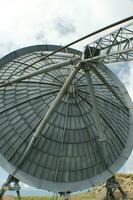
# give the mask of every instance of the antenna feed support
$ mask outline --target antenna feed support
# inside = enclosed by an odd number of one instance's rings
[[[94,67],[94,63],[90,62],[86,62],[82,61],[80,63],[81,67],[85,72],[89,71],[91,67]]]
[[[74,57],[76,58],[72,58],[69,60],[71,65],[74,65],[76,61],[77,62],[81,62],[81,58],[79,57]]]
[[[80,70],[82,68],[81,61],[74,67],[78,70]]]

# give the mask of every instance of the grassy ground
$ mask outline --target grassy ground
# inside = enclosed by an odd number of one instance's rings
[[[51,197],[41,196],[22,196],[21,199],[24,200],[52,200],[52,198]],[[13,198],[16,200],[18,200],[18,198],[16,197]]]
[[[71,195],[71,200],[94,200],[96,197],[95,192],[90,192],[92,193],[86,193],[75,195]],[[22,200],[52,200],[52,197],[42,196],[38,197],[40,196],[24,196],[23,195]],[[58,200],[63,200],[63,198],[59,197]],[[14,200],[17,200],[17,197],[13,197],[16,199]]]
[[[105,196],[105,192],[102,191],[98,193],[98,195],[94,192],[86,193],[75,195],[71,195],[71,196],[70,200],[104,200]],[[24,200],[52,200],[52,197],[42,196],[22,196],[21,199]],[[2,200],[17,200],[17,197],[4,197],[4,199]],[[133,193],[130,193],[130,198],[129,196],[128,200],[133,200]],[[59,197],[58,200],[62,200],[64,199]],[[118,197],[120,195],[116,196]],[[120,199],[119,197],[118,199]],[[117,200],[117,198],[116,199]]]
[[[83,193],[82,193],[75,195],[71,195],[71,200],[104,200],[104,199],[106,192],[105,185],[100,185],[102,186],[96,187],[92,190],[94,191]],[[132,200],[133,200],[133,174],[117,174],[116,177],[117,180],[119,180],[119,182],[122,187],[128,194],[129,198],[127,199]],[[22,200],[53,200],[53,198],[49,196],[24,196],[23,195]],[[17,197],[4,197],[4,199],[2,200],[17,200]],[[58,200],[63,200],[63,198],[59,197]],[[118,196],[121,194],[117,192],[116,195]],[[55,197],[54,200],[57,200]]]
[[[96,198],[95,192],[91,192],[87,193],[83,193],[75,195],[71,195],[71,198],[69,199],[74,200],[95,200]],[[53,198],[54,197],[42,196],[22,196],[21,199],[24,200],[52,200]],[[17,197],[6,196],[2,199],[5,200],[17,200]],[[58,200],[63,200],[63,198],[59,197]],[[53,199],[55,200],[55,198]]]

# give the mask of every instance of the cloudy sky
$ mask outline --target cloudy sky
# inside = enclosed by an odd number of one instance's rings
[[[27,46],[39,44],[55,44],[64,45],[76,39],[102,27],[106,25],[110,24],[127,17],[131,16],[133,13],[133,0],[11,0],[0,0],[0,57],[16,49]],[[117,73],[119,77],[125,85],[130,94],[133,100],[133,62],[112,67],[113,70],[117,68]],[[133,154],[129,159],[129,160],[126,164],[122,169],[122,171],[127,172],[133,172]],[[8,175],[0,168],[0,183],[4,182],[5,178]],[[85,41],[78,44],[72,47],[82,50],[84,45],[88,41]],[[30,188],[22,183],[23,190],[29,190]]]

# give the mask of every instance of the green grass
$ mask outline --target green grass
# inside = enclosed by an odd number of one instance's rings
[[[24,200],[52,200],[52,197],[42,196],[22,196],[21,199]],[[13,198],[16,200],[18,200],[18,198],[16,197]]]
[[[82,193],[77,195],[73,195],[71,196],[71,200],[85,200],[92,199],[96,197],[95,194],[95,192],[91,191],[93,192],[86,193]]]
[[[74,200],[87,200],[91,199],[89,200],[95,199],[95,192],[92,192],[88,193],[83,193],[75,195],[71,195],[71,198],[69,199]],[[52,197],[42,196],[22,196],[21,199],[24,200],[52,200]],[[59,197],[58,200],[63,200],[63,198]],[[16,200],[17,200],[17,197],[13,198]]]

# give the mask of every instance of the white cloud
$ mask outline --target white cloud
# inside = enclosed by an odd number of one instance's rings
[[[56,31],[58,32],[60,36],[65,37],[70,34],[74,34],[76,31],[76,29],[74,23],[72,23],[72,21],[70,19],[68,20],[69,19],[65,20],[67,19],[58,18],[54,20],[56,21],[54,22]]]
[[[99,0],[101,1],[95,0],[91,1],[91,0],[74,0],[73,1],[69,0],[27,0],[20,1],[16,0],[0,0],[1,5],[0,8],[0,47],[1,45],[0,54],[2,55],[16,48],[41,43],[67,44],[68,42],[72,41],[77,38],[108,24],[116,21],[119,19],[132,15],[133,3],[129,0],[123,0],[121,3],[121,0],[113,1],[115,0]],[[61,37],[55,27],[54,22],[56,18],[64,20],[64,21],[69,20],[74,24],[76,30],[75,34],[68,35],[65,37]],[[84,42],[80,43],[82,44],[74,45],[77,47],[81,47]],[[43,37],[39,37],[40,34]]]
[[[116,74],[125,86],[132,100],[133,100],[133,62],[127,62],[129,63],[125,63],[111,64],[109,65],[110,69]]]
[[[133,173],[133,151],[132,153],[128,160],[125,164],[121,169],[120,172],[127,173]]]

